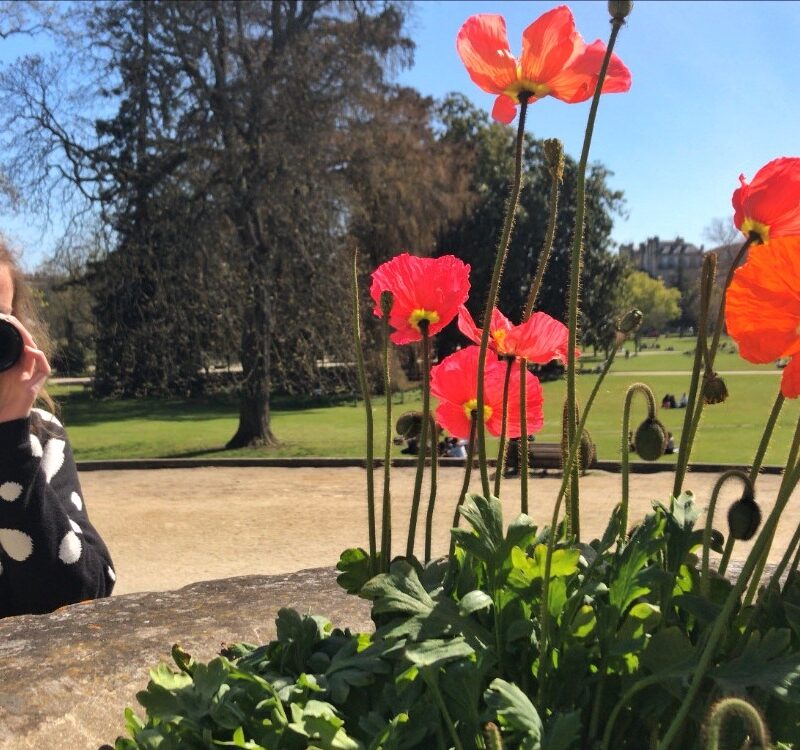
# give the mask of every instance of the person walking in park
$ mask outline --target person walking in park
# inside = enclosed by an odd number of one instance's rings
[[[46,336],[34,313],[32,297],[14,257],[4,243],[0,242],[0,618],[14,615],[46,613],[64,605],[111,595],[116,577],[110,555],[101,537],[89,521],[71,449],[64,428],[52,413],[53,403],[43,388],[51,370],[45,350]]]

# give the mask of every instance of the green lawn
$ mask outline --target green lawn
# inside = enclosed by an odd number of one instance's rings
[[[273,430],[282,443],[278,448],[226,451],[222,447],[233,434],[237,423],[238,406],[234,397],[197,401],[175,399],[95,400],[81,387],[53,387],[53,395],[59,400],[77,459],[213,456],[327,456],[364,457],[365,417],[362,404],[293,409],[273,407]],[[779,386],[779,370],[771,366],[762,372],[730,374],[725,377],[731,397],[725,404],[706,407],[693,457],[695,461],[747,464],[751,461]],[[619,460],[621,410],[628,384],[638,380],[650,384],[659,403],[665,393],[679,394],[689,390],[689,372],[669,367],[652,368],[647,376],[627,374],[624,369],[642,372],[645,368],[631,368],[629,363],[649,360],[646,355],[616,362],[597,399],[588,423],[601,459]],[[560,417],[565,391],[564,381],[545,383],[545,427],[537,439],[553,443],[560,437]],[[797,401],[785,404],[766,461],[778,465],[784,461],[800,409]],[[376,432],[375,441],[376,455],[381,455],[386,411],[381,398],[373,401]],[[660,417],[678,443],[685,410],[660,410]],[[597,376],[587,373],[578,377],[578,394],[585,401]],[[419,397],[406,395],[404,403],[393,405],[393,418],[406,410],[420,408]],[[631,423],[635,427],[645,415],[644,399],[636,397]],[[664,361],[688,362],[679,352],[663,354]],[[720,360],[719,369],[725,371],[726,365]],[[673,455],[662,460],[675,461]],[[668,374],[651,374],[673,370]]]

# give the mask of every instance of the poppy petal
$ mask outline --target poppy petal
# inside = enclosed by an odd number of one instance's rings
[[[508,96],[501,95],[496,98],[492,111],[492,118],[495,120],[504,124],[510,124],[516,118],[516,102]]]
[[[732,201],[734,209],[734,224],[741,230],[746,219],[750,219],[769,228],[769,239],[800,234],[800,158],[792,157],[782,157],[769,162],[756,173],[749,185],[742,174],[739,178],[741,186],[733,192]]]
[[[606,45],[598,39],[588,47],[548,83],[552,96],[568,103],[578,103],[591,98],[594,94],[603,60],[606,53]],[[631,85],[631,73],[618,56],[612,54],[602,89],[602,93],[618,93],[628,91]]]
[[[504,17],[494,14],[479,14],[468,18],[459,31],[456,42],[457,50],[472,81],[487,93],[500,94],[517,79],[517,62],[510,50]]]
[[[506,347],[518,356],[539,364],[545,364],[554,359],[567,360],[569,330],[563,323],[543,312],[536,312],[527,321],[516,327],[506,338]]]
[[[556,77],[573,58],[583,52],[585,45],[583,40],[577,31],[571,10],[566,6],[560,6],[545,13],[525,29],[523,36],[522,54],[520,61],[522,78],[538,84],[549,84],[550,80]]]
[[[468,439],[471,431],[471,419],[467,417],[466,413],[463,406],[450,402],[442,402],[435,408],[435,419],[438,424],[449,432],[453,436],[464,439]]]
[[[473,319],[466,306],[462,305],[459,308],[457,323],[460,332],[474,343],[479,344],[481,340],[481,329],[477,327]]]
[[[800,396],[800,356],[796,356],[791,358],[788,364],[783,370],[781,384],[781,391],[784,397],[793,399]]]

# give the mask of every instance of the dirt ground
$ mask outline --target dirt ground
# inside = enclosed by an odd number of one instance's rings
[[[198,581],[253,574],[276,574],[335,564],[341,551],[350,546],[367,546],[366,471],[358,468],[196,468],[83,472],[81,481],[91,519],[112,551],[117,574],[116,594],[174,589]],[[620,475],[592,470],[581,482],[582,536],[588,539],[603,533],[611,507],[620,499]],[[463,479],[463,469],[449,468],[439,471],[439,492],[434,514],[433,554],[446,553],[454,508]],[[668,501],[674,477],[671,472],[631,476],[631,522],[641,517],[650,509],[652,500]],[[391,478],[395,553],[404,551],[414,477],[414,469],[394,469]],[[546,477],[532,477],[529,488],[531,514],[538,524],[548,523],[561,479],[553,473]],[[777,562],[800,521],[800,492],[796,492],[785,512],[770,558]],[[706,508],[717,474],[689,474],[684,487],[695,492],[700,508]],[[772,507],[780,480],[777,475],[761,475],[756,491],[765,517]],[[519,479],[504,480],[501,495],[508,524],[519,511]],[[741,489],[736,482],[727,483],[719,503],[717,527],[727,532],[724,514]],[[417,552],[422,553],[427,493],[426,481],[417,536]],[[382,496],[382,470],[375,473],[376,497]],[[738,543],[733,557],[744,557],[750,545]],[[481,488],[477,472],[473,472],[472,490]]]

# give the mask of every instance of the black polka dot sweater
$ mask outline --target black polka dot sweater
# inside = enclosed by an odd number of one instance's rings
[[[71,449],[65,431],[57,419],[47,412],[34,408],[29,418],[0,423],[0,616],[49,612],[63,605],[110,595],[114,585],[115,575],[108,550],[88,518]]]

